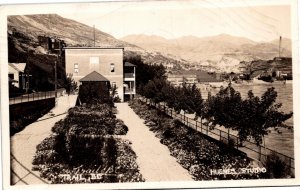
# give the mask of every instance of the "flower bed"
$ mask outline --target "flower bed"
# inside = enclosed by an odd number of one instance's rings
[[[136,155],[131,149],[129,142],[114,137],[114,135],[123,135],[127,133],[128,129],[121,120],[116,119],[110,106],[106,104],[98,104],[96,105],[87,105],[76,107],[70,109],[66,118],[56,123],[52,129],[53,135],[45,139],[42,143],[37,146],[37,151],[33,161],[34,169],[40,171],[42,177],[54,183],[84,183],[115,182],[135,182],[144,181],[138,169],[136,162]]]
[[[206,138],[200,133],[184,125],[179,120],[174,120],[158,110],[149,108],[149,106],[142,104],[136,99],[130,102],[130,106],[139,116],[145,120],[145,124],[154,132],[155,132],[157,137],[161,139],[161,143],[167,146],[171,153],[183,167],[188,170],[195,180],[238,179],[255,179],[263,177],[263,173],[246,173],[241,170],[250,171],[251,167],[250,160],[244,155],[228,147]],[[232,174],[219,174],[222,172],[228,172]]]

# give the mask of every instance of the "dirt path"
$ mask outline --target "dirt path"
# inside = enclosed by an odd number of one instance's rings
[[[135,152],[137,156],[137,162],[139,166],[141,172],[146,181],[191,181],[193,180],[191,176],[186,169],[185,169],[177,162],[175,158],[170,155],[170,152],[166,146],[160,143],[159,139],[155,136],[153,132],[149,131],[149,128],[145,125],[143,120],[137,115],[134,112],[128,105],[127,103],[120,103],[116,104],[118,112],[117,118],[122,119],[129,129],[126,138],[132,142],[132,148]]]
[[[58,98],[56,105],[49,113],[38,119],[38,121],[33,123],[29,125],[22,131],[16,134],[10,139],[11,147],[11,166],[12,170],[11,181],[12,184],[22,185],[27,184],[42,184],[46,182],[38,178],[39,174],[40,173],[32,171],[32,161],[36,151],[36,147],[40,142],[51,134],[51,129],[57,121],[61,120],[66,116],[65,112],[71,107],[75,106],[77,95],[73,95],[69,96],[63,96]]]

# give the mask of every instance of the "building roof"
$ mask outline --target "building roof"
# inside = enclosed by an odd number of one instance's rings
[[[117,47],[113,46],[109,47],[111,46],[101,47],[76,47],[66,46],[68,47],[64,47],[64,49],[124,49],[124,47]]]
[[[222,82],[222,80],[213,78],[199,78],[201,79],[198,78],[199,83],[211,82],[209,83],[214,82]]]
[[[81,82],[96,81],[100,81],[98,82],[103,81],[109,81],[109,80],[99,73],[95,71],[92,72],[79,80]]]
[[[124,66],[127,67],[135,67],[135,65],[129,62],[125,62]]]
[[[170,74],[166,77],[169,78],[195,78],[198,76],[196,75],[181,74]]]
[[[9,67],[9,72],[12,72],[12,70],[15,70],[19,72],[24,72],[26,65],[26,63],[9,63],[7,64],[11,67]]]

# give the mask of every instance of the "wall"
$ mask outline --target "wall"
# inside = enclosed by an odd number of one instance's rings
[[[28,125],[32,123],[42,116],[50,111],[55,105],[55,98],[49,98],[47,99],[41,100],[22,103],[10,105],[9,107],[10,121],[10,135],[13,135],[18,132],[22,130]]]
[[[18,82],[14,83],[13,84],[13,85],[19,88],[20,87],[19,80],[19,72],[10,66],[8,66],[9,72],[8,74],[13,74],[14,76],[13,80],[15,80]]]
[[[118,94],[122,102],[124,100],[123,95],[124,97],[123,86],[123,49],[121,48],[115,49],[103,48],[88,49],[90,48],[81,48],[71,49],[65,48],[66,74],[72,73],[74,80],[80,84],[79,80],[93,71],[96,71],[108,79],[111,83],[115,83],[117,87]],[[90,57],[96,57],[99,59],[99,63],[91,63]],[[76,62],[78,65],[78,73],[74,73],[74,65]],[[113,63],[115,67],[115,72],[111,72],[111,63]]]

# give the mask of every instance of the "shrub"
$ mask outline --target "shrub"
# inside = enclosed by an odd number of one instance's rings
[[[291,172],[289,168],[283,160],[277,155],[273,153],[271,153],[271,154],[267,156],[265,161],[263,163],[266,168],[268,177],[271,178],[285,178],[289,176],[290,176]]]
[[[37,147],[37,151],[33,163],[33,168],[41,172],[41,177],[45,178],[54,183],[82,183],[87,181],[69,180],[58,177],[60,173],[74,175],[79,173],[88,176],[93,171],[104,174],[101,179],[91,180],[87,182],[91,183],[108,182],[116,182],[121,181],[127,182],[142,181],[144,180],[139,172],[135,161],[136,157],[129,145],[125,145],[123,141],[114,139],[111,135],[115,134],[119,135],[126,134],[128,129],[122,120],[117,120],[110,106],[106,104],[94,104],[87,104],[75,107],[70,109],[66,118],[56,123],[52,130],[55,134],[50,137],[45,139]]]
[[[181,121],[162,116],[164,121],[160,127],[157,123],[154,125],[148,125],[149,129],[154,129],[157,137],[161,138],[160,142],[168,147],[172,156],[174,156],[180,164],[190,172],[196,180],[229,179],[256,179],[262,177],[256,174],[226,175],[213,175],[209,172],[214,169],[220,169],[233,168],[237,170],[241,168],[246,168],[250,167],[250,160],[245,156],[236,151],[225,151],[228,150],[227,146],[223,146],[202,136],[200,132],[197,132],[183,124]],[[136,99],[133,103],[132,101],[131,106],[138,115],[149,118],[148,122],[157,122],[158,118],[157,112],[149,109],[150,108],[139,103]]]

